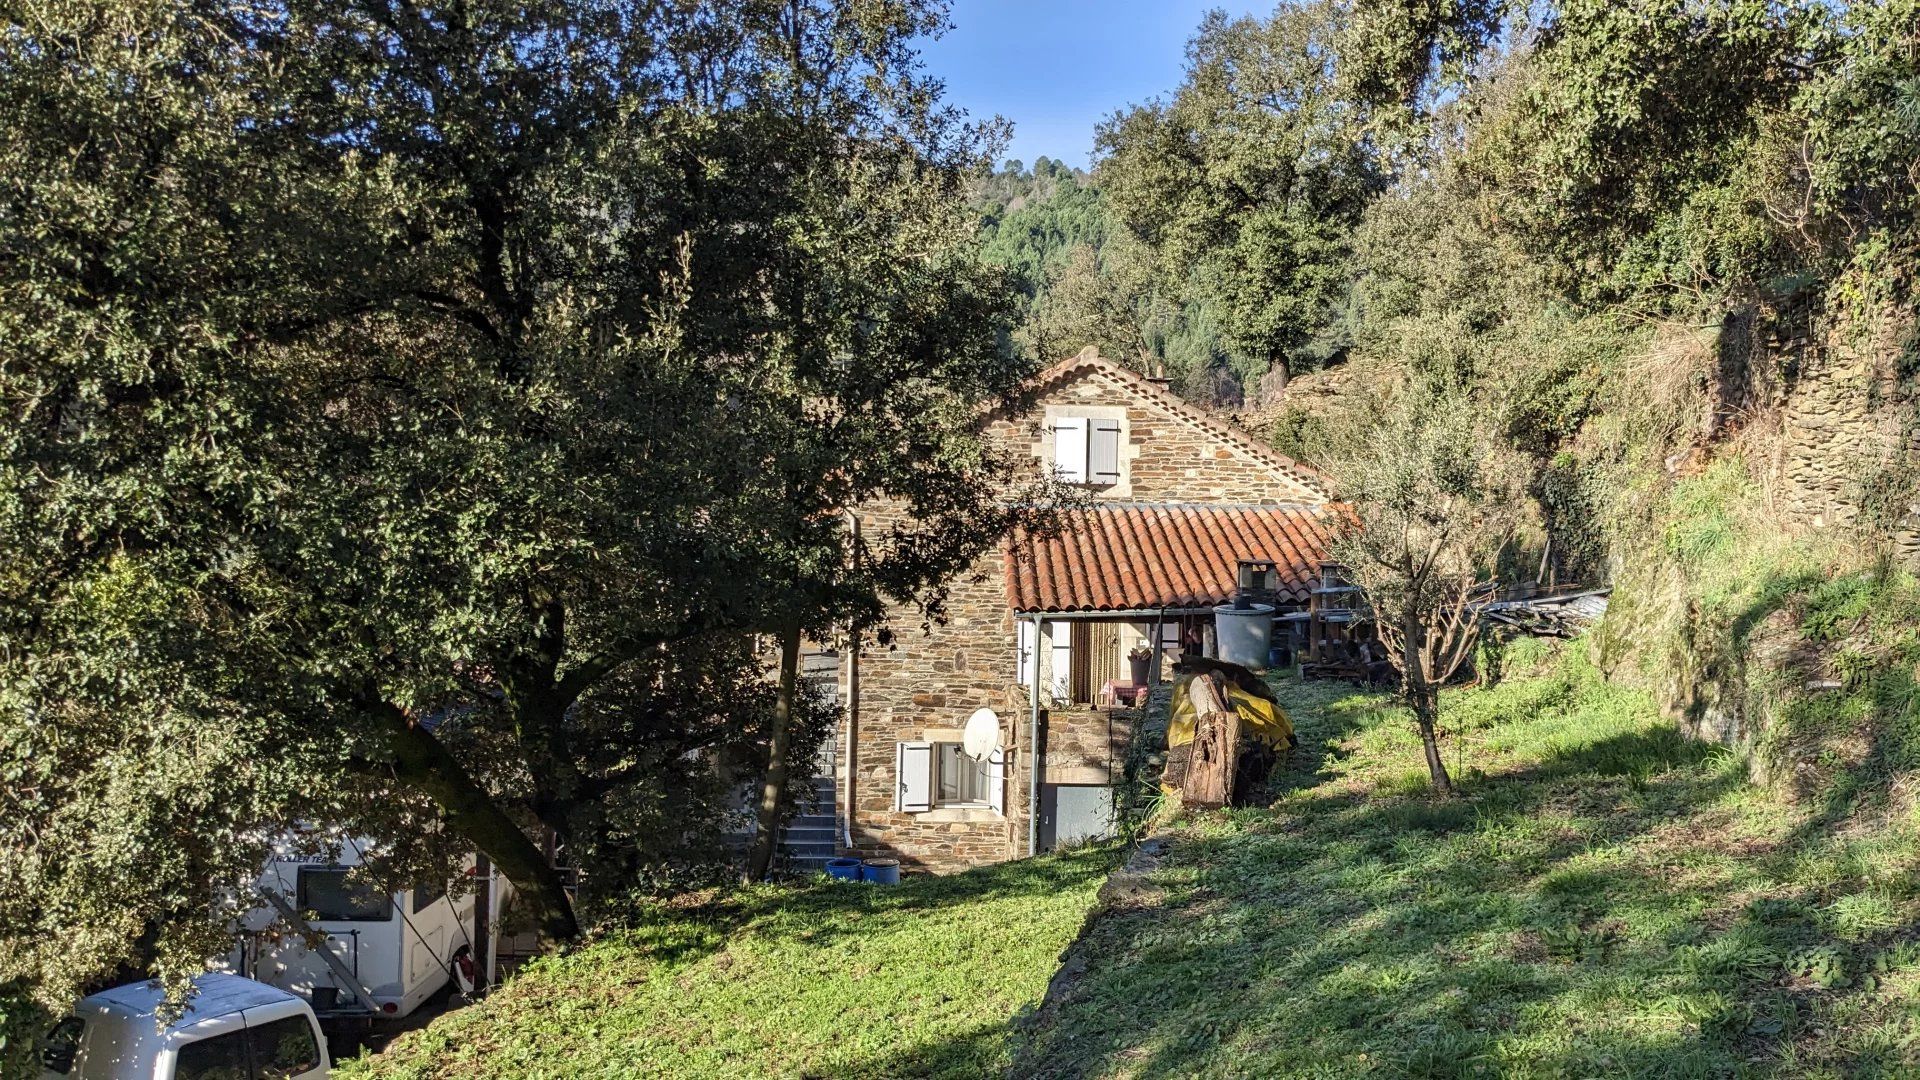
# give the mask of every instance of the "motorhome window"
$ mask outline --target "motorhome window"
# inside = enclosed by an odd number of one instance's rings
[[[73,1067],[84,1028],[84,1021],[78,1016],[68,1016],[54,1026],[43,1041],[41,1049],[41,1057],[43,1069],[59,1075],[68,1075]]]
[[[445,881],[435,880],[416,885],[412,892],[412,914],[420,914],[444,897],[447,891]]]
[[[266,1080],[283,1080],[317,1068],[320,1062],[318,1046],[312,1028],[305,1015],[294,1015],[249,1028],[258,1075]]]
[[[364,880],[349,880],[349,872],[346,868],[301,867],[298,874],[298,907],[304,911],[313,911],[322,921],[389,921],[392,917],[392,907],[387,896],[378,892]]]
[[[174,1080],[252,1080],[246,1030],[241,1030],[182,1045],[177,1051]]]

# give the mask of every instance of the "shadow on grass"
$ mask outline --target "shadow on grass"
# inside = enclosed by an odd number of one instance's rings
[[[879,1056],[870,1061],[805,1074],[809,1080],[898,1080],[902,1078],[936,1078],[940,1080],[970,1080],[999,1073],[1005,1069],[1005,1056],[1012,1026],[1006,1022],[979,1025],[968,1031],[928,1043],[904,1047],[893,1053]]]
[[[1735,1075],[1791,1057],[1807,1013],[1782,969],[1782,958],[1821,939],[1805,920],[1747,915],[1734,861],[1708,875],[1696,863],[1707,841],[1673,834],[1683,810],[1707,808],[1745,784],[1740,771],[1667,727],[1652,727],[1552,753],[1538,767],[1479,779],[1454,800],[1297,797],[1273,828],[1181,840],[1157,878],[1168,893],[1161,907],[1099,919],[1087,933],[1090,968],[1057,1003],[1048,1024],[1022,1045],[1013,1076],[1355,1075],[1470,1076],[1510,1074],[1640,1076]]]

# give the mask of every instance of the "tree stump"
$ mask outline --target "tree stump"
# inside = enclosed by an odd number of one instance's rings
[[[1227,703],[1214,672],[1191,679],[1188,689],[1195,716],[1195,735],[1181,787],[1183,806],[1207,809],[1226,806],[1232,799],[1240,731],[1239,715]]]

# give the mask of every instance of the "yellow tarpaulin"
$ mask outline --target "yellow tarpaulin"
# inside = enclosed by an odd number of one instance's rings
[[[1282,706],[1240,688],[1230,681],[1223,680],[1227,702],[1239,716],[1243,734],[1268,745],[1278,753],[1286,750],[1293,742],[1294,728]],[[1184,674],[1176,678],[1172,691],[1172,707],[1167,736],[1169,750],[1192,744],[1194,737],[1196,719],[1188,685],[1198,675]]]

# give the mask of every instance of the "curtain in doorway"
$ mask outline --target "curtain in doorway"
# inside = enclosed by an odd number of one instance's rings
[[[1101,689],[1108,681],[1128,679],[1126,666],[1120,654],[1121,624],[1117,622],[1078,621],[1074,625],[1075,678],[1073,685],[1073,700],[1077,703],[1096,703]]]

